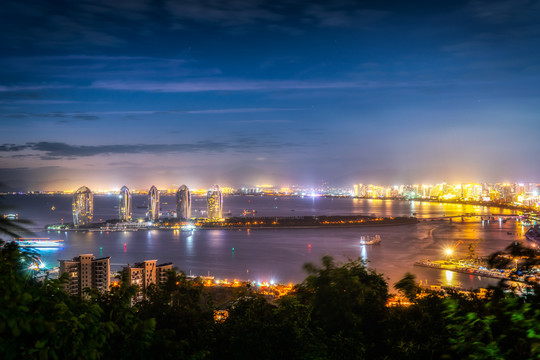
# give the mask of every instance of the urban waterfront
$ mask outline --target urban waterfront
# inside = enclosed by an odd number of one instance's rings
[[[513,241],[524,239],[523,234],[527,229],[514,220],[503,221],[483,221],[478,217],[439,221],[421,219],[474,213],[480,215],[500,214],[513,215],[515,211],[506,209],[467,205],[426,202],[365,199],[310,197],[224,196],[224,211],[238,217],[246,210],[257,210],[257,216],[357,215],[398,216],[417,216],[421,222],[414,225],[380,226],[357,228],[305,229],[198,230],[192,233],[169,230],[145,230],[133,232],[47,232],[43,230],[46,224],[71,221],[71,196],[59,195],[9,195],[4,200],[18,209],[19,217],[33,221],[32,229],[38,236],[64,240],[64,248],[41,251],[42,259],[48,266],[58,266],[57,259],[68,259],[83,253],[92,253],[96,256],[111,256],[112,270],[119,270],[122,266],[146,259],[156,259],[160,262],[172,262],[180,269],[191,275],[208,275],[221,278],[288,283],[301,281],[305,276],[301,266],[306,262],[318,262],[323,254],[333,255],[339,262],[360,257],[369,261],[369,267],[385,274],[392,285],[408,271],[415,273],[423,284],[433,285],[458,286],[465,288],[481,287],[498,283],[494,279],[414,266],[414,262],[425,259],[444,259],[444,248],[462,241],[456,249],[456,256],[466,256],[468,245],[479,241],[477,251],[479,255],[486,255],[504,248]],[[99,195],[94,198],[94,221],[117,218],[118,195]],[[133,218],[144,217],[146,208],[137,208],[146,201],[146,196],[134,195]],[[206,206],[205,197],[193,196],[193,215],[202,214]],[[362,235],[381,235],[381,245],[360,245],[359,240]],[[163,195],[161,199],[163,214],[175,208],[174,196]]]

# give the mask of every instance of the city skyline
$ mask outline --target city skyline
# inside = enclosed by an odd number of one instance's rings
[[[58,4],[28,0],[6,4],[0,35],[2,48],[0,78],[0,168],[4,191],[75,189],[84,183],[91,188],[147,188],[159,178],[158,189],[172,184],[205,187],[215,184],[238,187],[250,184],[304,184],[315,187],[324,181],[341,187],[358,182],[396,184],[449,182],[531,182],[540,180],[540,170],[533,161],[540,152],[540,102],[539,3],[532,1],[476,1],[387,3],[370,1],[321,3],[261,2],[134,1],[113,3],[98,1]]]
[[[418,182],[406,183],[370,182],[361,182],[357,181],[341,186],[324,182],[316,185],[296,184],[250,184],[246,186],[237,187],[218,185],[223,194],[231,194],[235,192],[244,192],[248,194],[267,191],[278,191],[288,193],[292,193],[296,191],[306,191],[317,190],[322,192],[336,190],[343,190],[354,191],[354,188],[359,185],[398,189],[406,187],[428,187],[430,188],[441,185],[456,186],[477,185],[482,186],[506,186],[531,188],[536,187],[540,188],[540,181],[532,181],[528,182],[518,181],[488,181],[482,182],[478,181],[453,183],[440,180],[433,183],[422,183]],[[170,194],[177,193],[183,188],[187,189],[191,197],[191,191],[195,195],[206,195],[208,190],[216,186],[216,184],[207,187],[190,185],[189,187],[184,184],[179,187],[177,183],[160,186],[152,185],[160,193]],[[102,194],[122,194],[125,188],[132,194],[150,194],[147,186],[128,188],[125,184],[122,188],[116,187],[103,188],[91,186],[89,183],[85,185],[89,185],[93,193]],[[81,187],[79,183],[75,188],[53,189],[35,189],[27,191],[8,191],[3,193],[7,194],[52,193],[60,193],[71,194]]]

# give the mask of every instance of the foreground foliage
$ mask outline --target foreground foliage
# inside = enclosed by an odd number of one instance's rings
[[[224,322],[214,322],[213,311],[217,305],[198,281],[189,281],[183,273],[171,272],[166,283],[151,287],[145,295],[145,300],[133,306],[132,301],[138,289],[124,285],[113,287],[109,293],[88,292],[84,298],[71,297],[62,290],[62,279],[37,282],[25,272],[26,265],[35,255],[10,243],[0,247],[0,351],[3,359],[148,359],[152,358],[173,359],[426,359],[452,358],[485,359],[536,358],[540,355],[540,301],[536,295],[520,298],[503,292],[501,288],[492,289],[485,298],[455,294],[445,297],[434,294],[419,298],[413,275],[407,274],[396,286],[414,304],[407,307],[387,307],[388,287],[383,275],[367,269],[361,260],[339,265],[330,257],[323,257],[321,265],[306,264],[307,278],[288,295],[273,303],[247,288],[238,293],[236,301],[229,305],[229,317]]]

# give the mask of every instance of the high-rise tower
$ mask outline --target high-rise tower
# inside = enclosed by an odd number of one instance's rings
[[[219,185],[213,185],[209,190],[207,194],[207,218],[210,220],[218,220],[222,218],[222,209],[223,205],[222,194]]]
[[[154,186],[152,186],[149,191],[148,196],[148,218],[152,221],[157,221],[159,218],[160,205],[159,194],[159,190]]]
[[[120,191],[119,198],[119,219],[123,221],[130,221],[132,217],[132,201],[131,196],[132,196],[127,186],[123,186]]]
[[[86,226],[92,223],[93,213],[93,194],[90,189],[85,186],[81,186],[74,194],[72,204],[73,220],[75,227]]]
[[[191,194],[189,189],[186,185],[182,185],[177,191],[176,196],[177,219],[181,220],[189,220],[191,217]]]

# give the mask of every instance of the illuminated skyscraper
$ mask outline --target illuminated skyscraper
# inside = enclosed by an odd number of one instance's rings
[[[123,221],[130,221],[132,217],[132,203],[131,194],[129,190],[126,186],[123,186],[120,191],[119,200],[119,219]]]
[[[207,194],[207,218],[210,220],[217,220],[222,218],[222,211],[223,203],[222,194],[220,189],[218,185],[213,185],[209,190]]]
[[[148,198],[148,217],[151,221],[155,221],[159,219],[160,204],[159,195],[159,190],[154,186],[152,186],[149,191]]]
[[[86,226],[92,223],[93,213],[93,194],[90,189],[85,186],[81,186],[75,193],[73,197],[72,208],[73,216],[73,220],[75,227]]]
[[[190,219],[191,215],[191,194],[189,189],[186,185],[183,185],[177,190],[176,197],[177,218],[180,220],[186,220]]]

